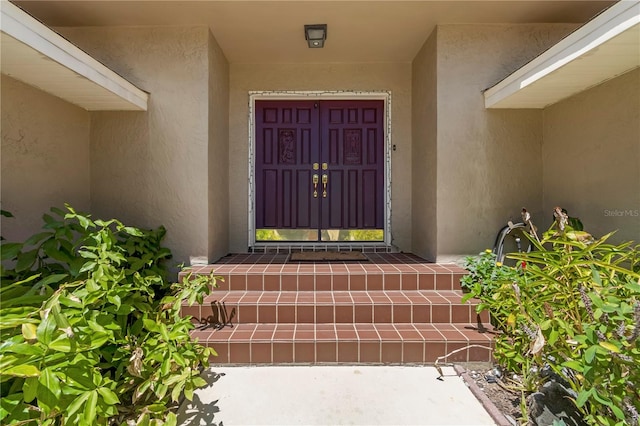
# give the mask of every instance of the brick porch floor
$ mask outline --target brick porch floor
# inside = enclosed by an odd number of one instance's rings
[[[289,254],[274,254],[237,254],[226,256],[215,264],[190,269],[193,274],[207,274],[212,271],[224,279],[201,306],[183,306],[183,314],[199,318],[211,315],[211,301],[224,301],[229,312],[235,307],[237,314],[232,328],[196,330],[192,333],[201,343],[212,346],[219,354],[212,362],[227,364],[325,364],[329,363],[364,364],[417,364],[434,362],[438,357],[472,344],[492,347],[493,333],[479,331],[475,305],[471,303],[462,304],[459,281],[466,271],[452,264],[431,264],[414,255],[399,253],[366,253],[369,262],[288,262]],[[476,347],[467,349],[449,357],[448,361],[491,361],[490,349]],[[488,326],[488,318],[484,313],[480,321]]]

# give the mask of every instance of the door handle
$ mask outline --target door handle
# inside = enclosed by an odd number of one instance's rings
[[[326,198],[327,196],[327,190],[328,176],[327,174],[323,174],[322,178],[323,190],[323,198]]]
[[[319,178],[318,174],[314,174],[312,178],[314,188],[313,195],[314,199],[318,197],[317,185],[318,187]]]

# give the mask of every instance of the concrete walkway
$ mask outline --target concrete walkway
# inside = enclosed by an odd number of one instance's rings
[[[436,368],[421,366],[266,366],[262,367],[213,367],[204,374],[211,386],[198,390],[192,404],[186,400],[179,413],[180,424],[184,426],[207,425],[465,425],[494,425],[493,420],[452,368],[443,366],[444,378],[438,381]]]

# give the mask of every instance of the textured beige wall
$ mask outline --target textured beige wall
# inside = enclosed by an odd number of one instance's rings
[[[207,28],[156,27],[128,27],[108,28],[60,28],[60,32],[94,57],[151,95],[148,112],[105,112],[93,113],[91,119],[91,173],[92,211],[99,216],[120,218],[129,223],[142,227],[166,226],[168,232],[165,243],[173,250],[175,262],[189,262],[189,256],[208,256],[210,247],[209,234],[208,170],[209,108],[209,32]]]
[[[42,226],[42,214],[47,213],[52,206],[62,207],[66,201],[79,210],[88,211],[90,204],[89,150],[89,113],[67,102],[6,76],[1,76],[1,190],[0,194],[2,209],[12,212],[16,218],[6,219],[2,217],[0,234],[9,240],[20,241],[40,230]]]
[[[413,252],[429,260],[436,260],[437,254],[437,106],[437,28],[432,33],[414,59],[412,66],[412,197],[412,244]]]
[[[549,212],[556,205],[566,208],[571,215],[580,217],[587,231],[598,237],[614,230],[619,230],[610,241],[640,240],[640,69],[637,69],[549,107],[544,110],[543,172],[545,217],[550,218]]]
[[[538,218],[542,208],[542,110],[485,110],[482,92],[555,43],[572,30],[576,25],[552,24],[530,25],[444,25],[437,28],[437,73],[438,137],[437,208],[437,251],[439,260],[466,253],[474,253],[491,246],[496,232],[509,218],[518,219],[521,207],[526,206]]]
[[[230,251],[243,252],[247,250],[248,242],[247,228],[248,224],[248,115],[249,91],[297,90],[302,91],[327,91],[344,90],[367,91],[392,91],[392,142],[398,148],[392,155],[392,228],[393,244],[404,250],[411,251],[411,63],[391,64],[230,64],[230,136],[229,157],[230,169],[229,178],[230,204]]]
[[[208,194],[209,212],[208,216],[209,224],[209,258],[212,262],[228,253],[229,235],[229,187],[228,183],[229,167],[229,68],[227,60],[214,37],[209,32],[208,51],[209,71],[209,126],[208,169],[209,189]]]

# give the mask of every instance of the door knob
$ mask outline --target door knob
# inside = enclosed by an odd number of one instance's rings
[[[326,198],[327,196],[327,190],[328,176],[327,174],[323,174],[322,178],[323,190],[323,198]]]
[[[318,193],[317,188],[319,180],[319,178],[318,174],[314,174],[312,178],[314,190],[313,193],[313,197],[316,198],[318,197]]]

